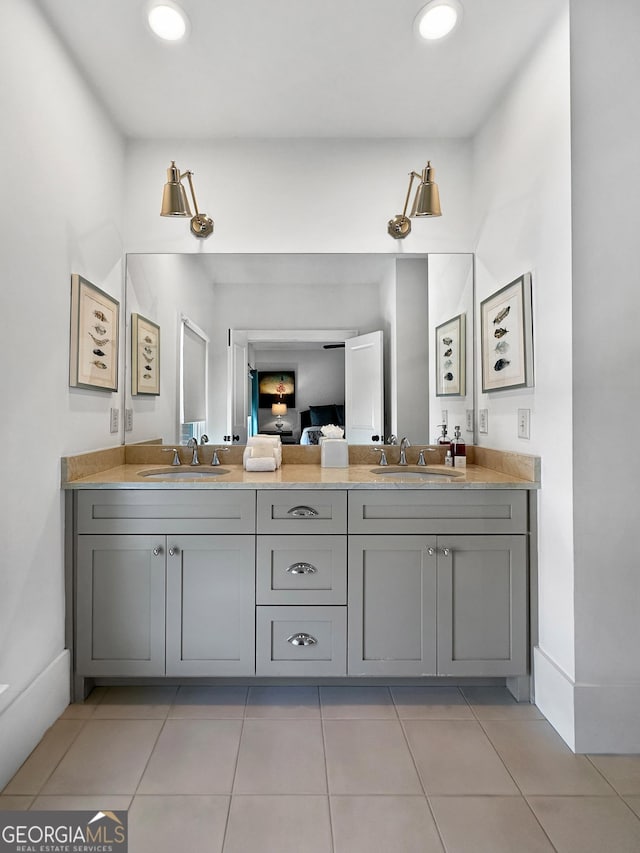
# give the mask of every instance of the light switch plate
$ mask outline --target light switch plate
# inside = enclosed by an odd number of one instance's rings
[[[488,409],[479,409],[479,433],[486,434],[488,433]]]
[[[473,432],[473,409],[465,409],[466,427],[466,432]]]
[[[531,409],[517,409],[518,423],[518,437],[522,439],[530,439],[530,429]]]
[[[125,431],[129,432],[133,430],[133,408],[125,408]]]
[[[117,433],[119,429],[119,408],[110,408],[110,433]]]
[[[446,409],[442,409],[441,412],[441,424],[447,425],[448,427],[448,410]]]

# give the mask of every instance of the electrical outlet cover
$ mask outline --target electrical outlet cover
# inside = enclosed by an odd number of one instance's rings
[[[119,429],[119,408],[110,408],[110,433],[117,433]]]
[[[441,412],[441,423],[448,426],[448,410],[446,409],[442,409]]]
[[[465,409],[466,427],[466,432],[473,432],[473,409]]]
[[[517,413],[518,421],[518,437],[522,439],[530,439],[530,421],[531,409],[518,409]]]
[[[479,412],[479,432],[484,434],[488,434],[488,409],[480,409]]]

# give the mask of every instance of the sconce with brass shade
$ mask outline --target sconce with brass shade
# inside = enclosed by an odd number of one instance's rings
[[[438,186],[433,180],[434,170],[429,160],[421,174],[414,171],[409,173],[410,179],[402,214],[397,215],[388,222],[388,233],[395,239],[404,239],[411,231],[411,225],[410,218],[418,217],[441,216],[441,210]],[[409,218],[406,213],[415,177],[420,179]]]
[[[192,178],[193,173],[189,171],[181,174],[173,160],[167,171],[167,181],[164,186],[160,216],[172,217],[192,217],[190,225],[191,231],[195,236],[203,238],[210,236],[214,228],[213,220],[204,214],[199,212]],[[196,215],[192,216],[188,198],[181,180],[187,177]]]

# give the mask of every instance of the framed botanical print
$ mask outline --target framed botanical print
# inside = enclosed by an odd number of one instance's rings
[[[131,313],[131,362],[132,366],[131,375],[132,386],[131,391],[132,395],[160,395],[160,327],[150,320],[137,313]]]
[[[435,331],[436,389],[436,396],[465,396],[466,392],[466,352],[465,348],[466,336],[465,314],[461,314],[436,327]]]
[[[533,386],[533,337],[532,316],[531,273],[525,273],[481,302],[480,309],[482,366],[482,392],[487,392],[529,386]]]
[[[71,387],[82,387],[108,391],[118,391],[119,319],[119,302],[78,274],[73,274],[71,278],[70,359],[69,383]]]

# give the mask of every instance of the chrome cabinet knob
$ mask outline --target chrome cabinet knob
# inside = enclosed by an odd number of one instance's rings
[[[427,552],[429,556],[433,556],[436,552],[436,549],[433,547],[428,547],[427,550]]]
[[[312,574],[317,572],[317,569],[314,565],[307,562],[296,562],[289,566],[285,571],[293,575],[302,574]]]
[[[287,638],[287,642],[295,646],[308,646],[317,644],[318,640],[312,636],[302,632],[294,634]]]
[[[451,552],[449,548],[447,547],[443,547],[442,552],[444,556],[449,556],[449,555]]]
[[[174,546],[170,547],[168,552],[170,557],[172,557],[178,554],[180,550],[178,546]]]
[[[155,557],[156,556],[160,555],[164,552],[162,546],[158,545],[152,549],[152,552]]]

